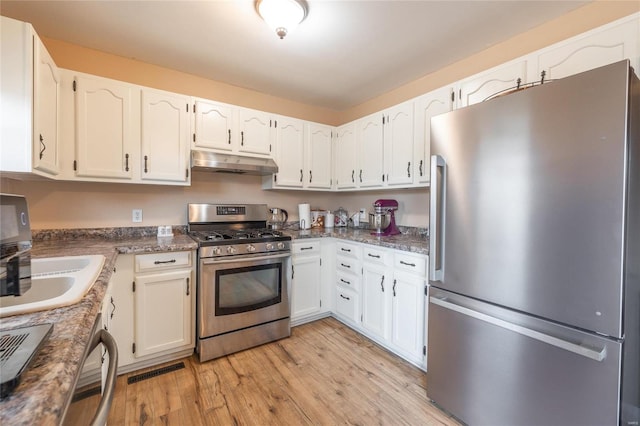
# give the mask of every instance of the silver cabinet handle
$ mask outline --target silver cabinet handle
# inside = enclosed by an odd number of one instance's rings
[[[599,362],[603,361],[606,356],[606,348],[599,350],[592,349],[534,330],[479,312],[473,310],[440,298],[431,297],[430,302],[434,304],[470,317],[514,332],[553,346]]]
[[[156,265],[165,264],[175,263],[176,261],[176,259],[170,259],[172,260],[164,261],[154,261],[155,266]]]
[[[443,215],[446,198],[446,163],[443,157],[434,154],[431,158],[431,175],[430,206],[429,229],[430,234],[429,245],[430,260],[429,263],[429,281],[442,282],[444,278],[444,267],[445,263],[444,252],[444,243],[445,219]],[[438,169],[442,170],[441,182],[438,177]]]

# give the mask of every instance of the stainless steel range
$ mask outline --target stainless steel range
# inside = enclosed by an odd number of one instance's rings
[[[289,300],[291,245],[291,238],[278,231],[266,229],[268,207],[263,204],[232,205],[204,204],[188,204],[188,223],[189,235],[199,243],[197,281],[197,349],[200,361],[205,361],[282,338],[290,336],[290,304]]]

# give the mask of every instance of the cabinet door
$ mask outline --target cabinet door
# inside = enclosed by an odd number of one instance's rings
[[[230,105],[202,100],[197,100],[194,105],[195,119],[195,126],[194,145],[197,147],[217,150],[222,151],[230,151],[234,150],[237,130],[237,108]]]
[[[332,146],[332,127],[314,123],[307,124],[307,135],[305,139],[307,148],[306,160],[308,176],[305,176],[305,186],[309,188],[326,189],[330,189],[332,184],[331,162]]]
[[[392,331],[391,340],[394,345],[418,362],[422,362],[423,336],[425,280],[405,274],[395,274],[392,287]]]
[[[142,123],[141,146],[142,161],[141,168],[141,176],[143,180],[154,180],[180,182],[188,182],[189,157],[188,152],[189,143],[188,98],[180,95],[146,89],[142,89],[141,98]]]
[[[304,126],[301,120],[294,119],[283,117],[278,117],[278,128],[276,129],[277,139],[277,157],[278,173],[274,176],[274,180],[277,186],[282,187],[295,187],[302,188],[304,176]]]
[[[133,289],[134,271],[133,267],[134,263],[134,256],[130,254],[120,254],[117,259],[115,269],[111,279],[111,284],[112,288],[111,295],[115,309],[110,325],[110,332],[116,341],[118,348],[118,367],[123,367],[132,363],[136,360],[133,355],[134,331],[134,294]]]
[[[458,99],[457,108],[464,107],[482,102],[493,95],[505,90],[518,86],[518,80],[522,84],[526,83],[526,61],[518,61],[505,64],[486,72],[462,81],[458,91]]]
[[[136,346],[135,357],[139,357],[192,344],[193,338],[191,331],[191,309],[192,287],[190,270],[181,270],[156,274],[137,276],[135,281],[136,285],[134,296],[135,300],[135,340]]]
[[[359,294],[349,289],[346,289],[341,286],[337,286],[336,291],[336,307],[335,309],[336,315],[354,324],[354,325],[359,323]]]
[[[542,51],[537,57],[536,81],[543,70],[546,74],[545,79],[558,79],[626,59],[632,59],[632,65],[637,67],[640,54],[639,24],[637,18],[620,24],[601,29],[597,29],[588,33],[560,43],[553,47]]]
[[[382,186],[384,177],[383,149],[383,116],[377,113],[358,120],[357,134],[360,165],[356,179],[360,187],[373,187]]]
[[[131,86],[106,79],[92,79],[78,76],[75,80],[76,91],[75,95],[76,107],[75,113],[76,131],[76,176],[131,179],[133,163],[132,155],[135,144],[132,129],[131,107],[133,90]]]
[[[377,335],[383,339],[389,339],[390,305],[390,299],[392,283],[388,271],[384,266],[372,265],[365,263],[363,267],[362,296],[363,301],[362,322],[362,326],[369,331]]]
[[[240,140],[240,144],[238,148],[238,152],[250,154],[271,155],[272,147],[272,142],[271,129],[277,127],[277,123],[270,114],[265,112],[243,108],[239,110]]]
[[[38,36],[34,36],[34,65],[33,144],[33,168],[55,175],[59,173],[59,140],[58,117],[60,106],[60,72]]]
[[[414,104],[415,114],[414,174],[415,178],[414,183],[419,185],[430,183],[430,121],[433,116],[451,111],[453,107],[452,93],[450,88],[442,88],[424,95],[416,99]]]
[[[291,319],[295,320],[304,316],[320,312],[320,290],[321,286],[320,279],[320,256],[293,256],[292,262],[293,270],[292,276],[291,315]]]
[[[384,135],[384,141],[385,153],[384,158],[386,173],[386,181],[387,185],[405,185],[413,183],[413,171],[412,167],[414,138],[414,118],[413,101],[395,106],[385,112]]]
[[[355,123],[350,123],[337,129],[337,135],[335,145],[334,155],[336,166],[336,187],[339,189],[350,189],[356,187],[357,148],[355,127]]]

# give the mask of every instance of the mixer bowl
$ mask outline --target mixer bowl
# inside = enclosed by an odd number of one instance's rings
[[[391,217],[390,213],[386,212],[382,213],[369,213],[369,228],[373,230],[377,233],[381,233],[388,227],[390,223]]]

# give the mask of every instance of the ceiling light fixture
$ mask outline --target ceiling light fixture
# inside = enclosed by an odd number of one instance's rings
[[[303,0],[256,0],[256,8],[262,19],[274,30],[281,40],[300,23],[304,20],[307,14],[306,2]]]

